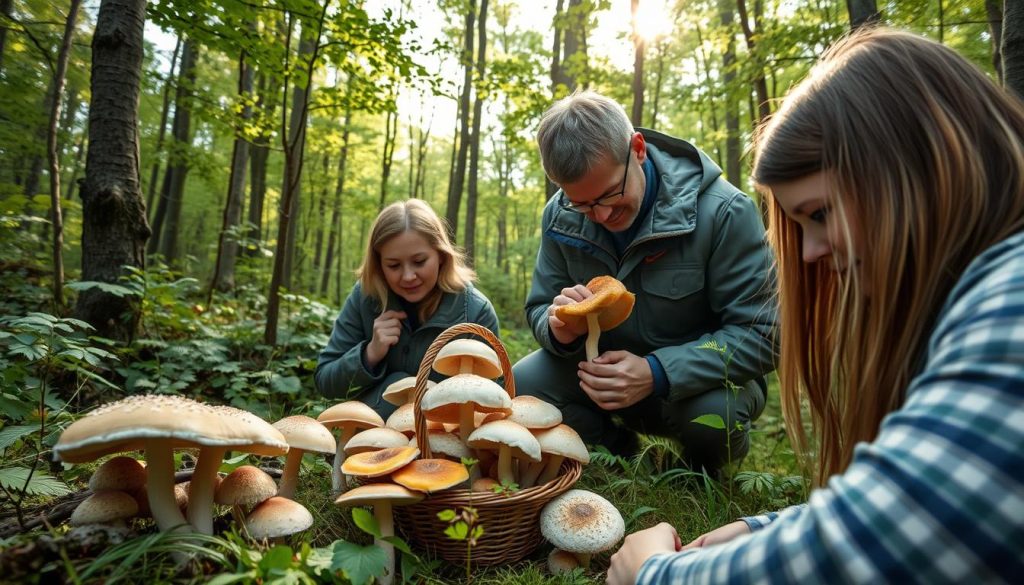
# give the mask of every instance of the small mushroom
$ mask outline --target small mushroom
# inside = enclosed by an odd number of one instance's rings
[[[450,433],[441,431],[429,431],[428,438],[428,442],[432,454],[445,456],[457,462],[461,462],[464,458],[468,459],[473,457],[471,451],[460,441],[458,437]],[[415,441],[414,437],[411,441]]]
[[[338,497],[335,501],[336,505],[347,507],[363,505],[372,506],[374,515],[378,524],[382,538],[394,536],[394,525],[392,511],[394,506],[408,505],[421,501],[424,497],[422,493],[415,492],[398,485],[386,483],[378,483],[357,487]],[[387,572],[380,580],[381,585],[390,585],[394,579],[394,546],[387,541],[378,539],[374,543],[384,550],[387,559],[386,564]]]
[[[120,528],[125,528],[125,520],[132,518],[138,513],[138,507],[136,501],[131,495],[125,492],[114,490],[101,490],[94,493],[80,503],[73,512],[70,518],[70,525],[75,526],[102,524]]]
[[[307,416],[298,415],[283,418],[272,425],[283,435],[289,446],[285,465],[280,482],[279,495],[289,499],[294,496],[298,481],[299,469],[303,454],[307,451],[331,454],[337,452],[337,445],[332,433],[316,420]]]
[[[98,467],[89,480],[89,489],[95,492],[106,490],[117,490],[131,493],[145,486],[147,477],[145,466],[135,459],[127,456],[117,456],[108,460]]]
[[[420,459],[412,462],[393,473],[391,477],[393,481],[407,488],[422,492],[431,493],[447,489],[469,480],[469,474],[464,465],[445,459]]]
[[[587,490],[571,489],[551,500],[542,508],[540,519],[542,535],[558,548],[573,553],[584,568],[588,567],[592,555],[608,550],[623,538],[625,528],[623,519],[617,508],[604,498]]]
[[[336,405],[322,412],[316,419],[328,429],[340,428],[341,432],[337,445],[332,474],[332,487],[335,492],[340,492],[343,488],[343,479],[341,469],[346,457],[344,447],[357,430],[384,426],[384,421],[370,406],[358,401],[348,401]]]
[[[413,437],[416,431],[414,413],[414,405],[411,403],[407,403],[396,409],[389,417],[385,425],[386,427],[402,433],[408,437]],[[444,430],[443,423],[427,420],[427,430]]]
[[[389,385],[382,394],[382,398],[386,401],[397,406],[401,406],[412,402],[414,398],[414,393],[416,382],[416,376],[411,376],[401,379]],[[429,388],[436,384],[435,382],[427,380],[427,387]]]
[[[558,575],[570,572],[580,566],[580,562],[573,553],[556,548],[551,551],[548,557],[548,570],[553,575]]]
[[[414,460],[419,454],[419,449],[414,446],[405,446],[385,449],[357,454],[347,459],[343,465],[343,470],[346,474],[359,477],[371,478],[384,476],[400,469]]]
[[[386,427],[382,427],[365,430],[358,433],[349,440],[344,449],[348,457],[356,454],[371,451],[394,447],[401,447],[409,445],[409,440],[406,435],[396,430]]]
[[[309,511],[301,504],[280,496],[274,496],[259,504],[245,519],[244,526],[250,537],[256,540],[265,540],[278,541],[284,537],[306,530],[313,524],[313,518]]]
[[[503,484],[507,485],[516,481],[512,470],[512,458],[525,459],[536,462],[541,460],[540,445],[535,437],[525,427],[505,419],[484,424],[473,432],[468,441],[470,447],[477,449],[497,449],[499,453],[498,464],[498,480]]]
[[[498,378],[502,375],[501,363],[495,351],[487,344],[474,339],[456,339],[444,345],[438,353],[432,365],[433,369],[446,376],[454,376],[458,374],[475,374],[491,380]]]
[[[626,290],[621,282],[610,276],[599,276],[590,280],[586,286],[594,295],[577,303],[558,306],[555,311],[555,316],[567,324],[577,324],[584,318],[587,324],[588,334],[585,345],[587,360],[591,361],[598,356],[598,344],[600,333],[617,327],[629,317],[635,301],[635,296]]]
[[[506,419],[517,423],[532,431],[540,429],[546,429],[554,427],[562,422],[562,413],[557,407],[545,401],[533,396],[523,395],[512,399],[511,412]]]
[[[251,508],[269,499],[277,494],[278,489],[272,477],[258,468],[250,465],[244,465],[237,468],[225,477],[215,491],[215,501],[219,504],[232,506],[232,513],[236,522],[242,522],[247,511]]]
[[[576,431],[564,424],[560,424],[552,428],[543,430],[535,434],[542,452],[542,461],[531,465],[521,479],[522,487],[529,487],[535,484],[543,484],[555,479],[565,458],[570,458],[584,464],[589,463],[590,457],[586,446]]]

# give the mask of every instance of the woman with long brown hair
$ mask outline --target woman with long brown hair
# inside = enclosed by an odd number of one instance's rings
[[[1024,568],[1024,107],[964,58],[940,44],[912,34],[881,28],[854,33],[832,47],[759,132],[753,176],[769,201],[769,237],[777,256],[781,354],[779,372],[783,410],[794,447],[813,471],[815,490],[804,507],[730,523],[683,546],[668,523],[629,536],[612,560],[608,583],[717,582],[993,582],[1019,580]],[[810,412],[812,436],[806,435],[801,405]]]

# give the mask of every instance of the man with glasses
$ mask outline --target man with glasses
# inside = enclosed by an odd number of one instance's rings
[[[760,216],[752,200],[721,177],[721,170],[702,152],[687,142],[649,130],[635,130],[620,104],[593,92],[579,92],[558,102],[544,113],[537,139],[546,175],[560,188],[543,210],[542,239],[526,304],[526,316],[541,347],[513,366],[518,394],[537,396],[560,407],[566,424],[574,428],[588,444],[605,444],[613,453],[629,455],[637,448],[636,432],[673,438],[681,442],[685,459],[693,469],[715,473],[731,459],[736,461],[747,452],[749,424],[761,414],[767,394],[763,376],[774,368],[773,332],[775,315],[771,292],[771,261]],[[593,294],[583,285],[598,275],[613,275],[637,296],[633,312],[624,323],[600,336],[600,356],[588,363],[582,351],[586,330],[565,324],[553,315],[556,306],[582,301]]]

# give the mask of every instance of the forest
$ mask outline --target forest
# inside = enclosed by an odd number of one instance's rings
[[[0,0],[0,453],[0,582],[250,582],[365,583],[383,574],[376,521],[332,504],[330,458],[305,457],[298,496],[316,519],[311,529],[287,542],[260,545],[229,529],[224,536],[141,531],[125,541],[71,541],[65,522],[97,466],[54,462],[53,450],[63,430],[95,407],[138,393],[180,396],[248,411],[270,422],[292,415],[316,416],[334,403],[316,391],[312,373],[336,318],[357,279],[373,220],[385,205],[410,198],[424,199],[447,222],[452,240],[464,251],[500,321],[500,337],[511,363],[538,348],[523,309],[541,239],[540,212],[557,188],[545,177],[536,143],[537,123],[550,104],[578,89],[594,89],[621,102],[634,125],[682,138],[706,152],[728,180],[758,200],[748,171],[753,133],[827,47],[851,29],[878,22],[931,37],[970,59],[1001,85],[1024,91],[1020,18],[1022,9],[1000,0],[542,0],[359,0]],[[804,501],[810,485],[791,450],[777,401],[770,397],[767,412],[754,424],[751,453],[718,479],[681,468],[679,447],[670,440],[644,436],[637,457],[595,451],[578,484],[611,499],[623,514],[627,532],[669,520],[687,540],[729,520]],[[555,577],[547,573],[547,544],[516,563],[479,567],[442,561],[400,540],[402,582],[601,583],[610,553],[596,554],[591,565]],[[248,462],[279,470],[281,463],[236,453],[219,468],[224,474]],[[452,519],[463,530],[437,536],[475,545],[472,515]],[[193,455],[175,451],[176,471],[195,465]]]

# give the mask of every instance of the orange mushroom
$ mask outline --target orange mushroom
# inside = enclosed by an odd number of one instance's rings
[[[615,328],[630,316],[636,297],[626,290],[621,282],[610,276],[599,276],[590,280],[586,286],[594,295],[580,302],[556,307],[555,316],[568,325],[576,327],[585,319],[588,327],[588,333],[586,341],[586,354],[589,362],[598,356],[598,342],[601,332]]]

